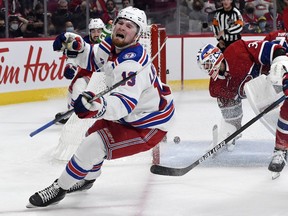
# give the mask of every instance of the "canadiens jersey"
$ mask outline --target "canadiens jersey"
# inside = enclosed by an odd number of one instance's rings
[[[269,33],[264,39],[264,40],[271,41],[278,44],[282,45],[286,50],[286,56],[288,52],[288,32],[286,32],[283,30],[277,30],[279,31],[274,31]]]
[[[138,43],[135,45],[127,48],[117,54],[115,52],[115,48],[112,44],[113,43],[110,37],[102,41],[99,45],[97,51],[90,47],[89,49],[85,48],[85,60],[82,55],[82,62],[86,62],[86,69],[96,71],[101,71],[105,72],[106,78],[106,85],[111,86],[136,72],[138,74],[125,83],[111,91],[109,95],[104,96],[107,104],[106,111],[102,117],[107,120],[116,121],[122,124],[128,125],[139,128],[158,128],[164,131],[167,131],[175,112],[174,104],[170,88],[161,82],[146,50]]]
[[[247,41],[239,40],[227,47],[223,53],[225,61],[226,69],[227,76],[223,79],[218,79],[214,81],[212,78],[210,80],[209,89],[211,97],[218,97],[230,99],[233,99],[238,96],[242,97],[241,96],[245,82],[256,77],[260,75],[261,71],[261,66],[266,65],[270,65],[272,61],[274,51],[279,48],[282,48],[282,46],[268,41]]]

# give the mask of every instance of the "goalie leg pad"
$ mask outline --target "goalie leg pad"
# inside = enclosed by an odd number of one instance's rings
[[[266,75],[260,75],[259,77],[255,78],[247,83],[245,84],[244,89],[248,100],[250,105],[257,116],[260,113],[268,106],[283,95],[282,91],[280,91],[277,95],[277,91],[275,90],[275,86],[273,86]],[[261,118],[260,119],[261,123],[274,135],[275,135],[278,117],[279,115],[280,108],[279,107],[272,110]]]
[[[241,126],[242,116],[243,118],[242,102],[240,98],[233,100],[235,99],[231,99],[217,98],[218,105],[221,111],[222,115],[223,118],[225,122],[232,125],[237,129],[239,129]]]
[[[242,116],[243,118],[242,102],[240,98],[236,99],[237,100],[231,99],[218,98],[217,101],[223,117],[221,121],[218,134],[218,142],[216,143],[219,143],[225,139],[230,135],[240,128],[241,128]],[[239,136],[229,142],[227,146],[227,148],[231,145],[233,144],[233,149],[235,144],[235,139],[237,139],[241,136]],[[232,152],[232,147],[231,150]]]

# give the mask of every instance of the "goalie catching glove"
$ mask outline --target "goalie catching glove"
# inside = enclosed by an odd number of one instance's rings
[[[74,110],[78,117],[81,118],[98,118],[102,116],[105,113],[106,109],[106,102],[104,98],[102,97],[96,99],[92,101],[91,101],[95,96],[96,95],[92,92],[89,91],[85,92],[78,96],[74,103]]]

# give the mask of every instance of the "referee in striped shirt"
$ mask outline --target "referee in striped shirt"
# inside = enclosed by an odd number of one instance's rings
[[[218,45],[217,46],[223,51],[228,46],[232,43],[242,38],[240,34],[243,28],[243,20],[242,16],[240,12],[235,5],[235,3],[231,0],[221,0],[222,6],[224,7],[222,7],[217,10],[213,19],[213,31],[215,36],[218,41]]]

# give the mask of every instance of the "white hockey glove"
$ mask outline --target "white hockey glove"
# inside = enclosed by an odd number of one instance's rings
[[[75,101],[74,104],[74,108],[75,112],[79,118],[98,118],[102,116],[106,111],[106,102],[104,98],[102,97],[98,98],[95,100],[91,101],[94,96],[95,98],[95,94],[93,92],[87,91],[88,92],[84,92],[80,95],[78,97]]]
[[[285,72],[283,68],[283,64],[288,70],[288,57],[286,56],[278,56],[273,60],[271,65],[269,74],[267,78],[272,84],[273,85],[282,85],[282,79],[283,75]]]
[[[70,32],[65,32],[67,33],[63,33],[57,36],[53,43],[53,50],[56,51],[63,51],[66,49],[70,51],[75,51],[79,53],[83,51],[85,46],[85,43],[83,39],[80,35]]]

